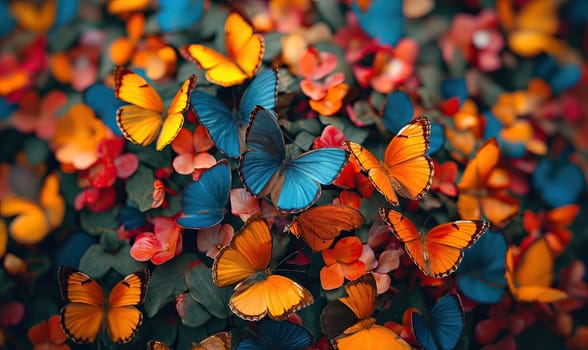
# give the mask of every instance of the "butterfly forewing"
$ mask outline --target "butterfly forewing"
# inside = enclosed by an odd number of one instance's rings
[[[115,96],[120,99],[143,109],[150,110],[161,114],[164,110],[163,101],[157,92],[139,75],[126,68],[121,67],[117,67],[114,74],[115,84]]]

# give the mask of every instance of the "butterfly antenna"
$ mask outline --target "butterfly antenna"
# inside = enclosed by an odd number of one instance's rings
[[[432,217],[432,215],[428,215],[420,227],[424,230],[427,224]],[[420,218],[416,218],[419,220],[420,222]]]
[[[299,251],[297,250],[290,253],[281,260],[276,264],[276,269],[284,263],[293,256],[299,253]]]

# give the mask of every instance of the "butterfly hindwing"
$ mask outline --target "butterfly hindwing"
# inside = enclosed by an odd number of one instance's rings
[[[412,312],[412,326],[415,337],[421,346],[426,349],[432,349],[449,350],[455,348],[463,332],[464,326],[464,320],[463,307],[459,297],[456,293],[451,293],[440,298],[432,308],[430,314],[430,318],[428,322],[424,317],[417,312]]]
[[[289,321],[275,321],[270,319],[266,319],[256,324],[254,329],[256,336],[243,338],[236,347],[236,350],[257,350],[272,349],[295,350],[304,349],[313,343],[313,337],[309,330],[302,326]]]
[[[231,172],[227,160],[221,160],[212,167],[206,170],[201,174],[199,179],[194,181],[187,186],[182,199],[184,215],[176,220],[179,225],[185,228],[196,229],[207,228],[217,224],[223,219],[226,210],[225,207],[228,202],[231,184]]]

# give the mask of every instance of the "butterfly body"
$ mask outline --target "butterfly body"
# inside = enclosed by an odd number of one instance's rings
[[[396,136],[392,138],[385,150],[383,161],[378,160],[373,154],[360,145],[349,141],[344,141],[344,143],[355,157],[363,170],[375,187],[385,198],[388,202],[394,205],[399,205],[398,195],[408,199],[419,199],[429,190],[433,177],[434,169],[432,159],[425,155],[429,149],[429,140],[431,129],[431,125],[428,118],[422,116],[414,119],[399,130]]]
[[[67,266],[60,266],[58,272],[58,280],[61,294],[63,299],[68,302],[60,311],[62,328],[68,337],[77,343],[93,343],[100,332],[105,330],[112,341],[116,343],[126,343],[133,339],[135,333],[142,322],[142,313],[134,306],[141,304],[145,298],[149,276],[149,270],[141,270],[127,276],[113,287],[106,299],[101,286],[93,279],[84,273]]]
[[[196,85],[196,76],[192,75],[184,82],[167,109],[164,114],[164,104],[158,93],[139,75],[126,68],[117,67],[115,71],[115,97],[131,104],[120,107],[117,111],[116,121],[122,133],[126,139],[134,143],[146,146],[156,141],[156,149],[160,150],[173,141],[182,127],[184,120],[183,114],[190,106],[189,96]]]
[[[380,215],[395,235],[405,245],[405,250],[411,259],[425,275],[435,277],[444,277],[454,272],[463,258],[463,250],[473,245],[481,235],[487,231],[489,223],[484,221],[462,220],[445,223],[436,226],[427,232],[417,230],[412,222],[406,217],[397,211],[381,208]]]

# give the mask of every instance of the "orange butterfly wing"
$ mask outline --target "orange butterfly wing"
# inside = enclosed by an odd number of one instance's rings
[[[61,310],[61,325],[63,330],[70,339],[77,343],[93,343],[101,329],[104,316],[104,294],[100,285],[94,280],[87,275],[73,268],[66,266],[60,266],[58,270],[58,281],[62,297],[67,303]]]
[[[375,319],[371,317],[375,309],[375,304],[377,292],[376,283],[372,274],[368,273],[355,280],[348,283],[345,287],[347,296],[340,298],[335,302],[330,303],[323,311],[321,318],[321,326],[326,334],[331,338],[330,340],[334,347],[340,350],[365,349],[375,350],[398,349],[410,349],[411,347],[395,333],[391,330],[385,327],[375,324]],[[338,335],[331,335],[334,329],[340,328],[339,322],[345,322],[346,318],[344,309],[351,311],[356,318],[357,322],[346,328]]]
[[[181,54],[187,59],[195,62],[202,68],[207,70],[205,75],[208,80],[216,84],[223,86],[230,86],[242,83],[245,80],[252,77],[260,65],[264,54],[264,41],[262,36],[253,32],[253,26],[248,22],[237,12],[233,11],[228,16],[225,23],[225,43],[228,57],[220,53],[215,50],[203,45],[197,44],[189,45],[180,49]]]
[[[250,217],[240,231],[236,233],[230,244],[221,249],[213,264],[212,270],[214,283],[219,287],[229,286],[238,283],[229,302],[229,306],[234,313],[247,320],[259,320],[267,314],[274,319],[281,320],[286,318],[288,314],[308,305],[314,301],[311,293],[302,286],[286,277],[278,275],[271,275],[268,268],[271,259],[272,247],[272,239],[270,230],[267,223],[262,215],[258,213]]]
[[[410,220],[399,212],[382,208],[380,212],[381,217],[387,222],[391,230],[404,245],[408,255],[425,275],[438,278],[447,276],[456,270],[463,257],[463,250],[468,248],[475,243],[480,236],[487,231],[490,223],[482,221],[461,220],[438,225],[434,227],[424,235],[420,235]]]
[[[513,250],[511,246],[507,251],[506,258],[506,268],[505,277],[510,290],[515,299],[519,301],[532,302],[553,302],[568,297],[565,292],[550,287],[553,281],[553,276],[554,258],[545,239],[538,239],[527,248],[519,258],[516,267],[514,263]]]
[[[313,251],[321,251],[330,247],[335,238],[343,231],[350,231],[358,228],[363,224],[364,219],[361,213],[356,209],[343,205],[321,205],[309,209],[294,218],[287,229],[298,238],[302,237],[306,243],[310,246]]]
[[[355,157],[363,170],[367,172],[370,179],[376,188],[386,199],[390,204],[399,205],[398,195],[410,199],[417,199],[421,197],[429,190],[433,176],[433,164],[431,159],[425,155],[429,148],[430,122],[427,118],[422,116],[415,119],[402,128],[387,146],[384,156],[384,162],[380,162],[377,158],[366,149],[359,145],[348,141],[343,142]]]
[[[135,306],[143,303],[145,298],[150,275],[148,270],[142,270],[127,276],[116,284],[110,292],[108,307],[106,314],[107,320],[107,330],[110,338],[116,343],[126,343],[130,341],[141,324],[143,318],[142,314]]]
[[[231,350],[231,338],[229,332],[219,332],[208,337],[202,340],[201,342],[194,344],[190,347],[190,350]]]

